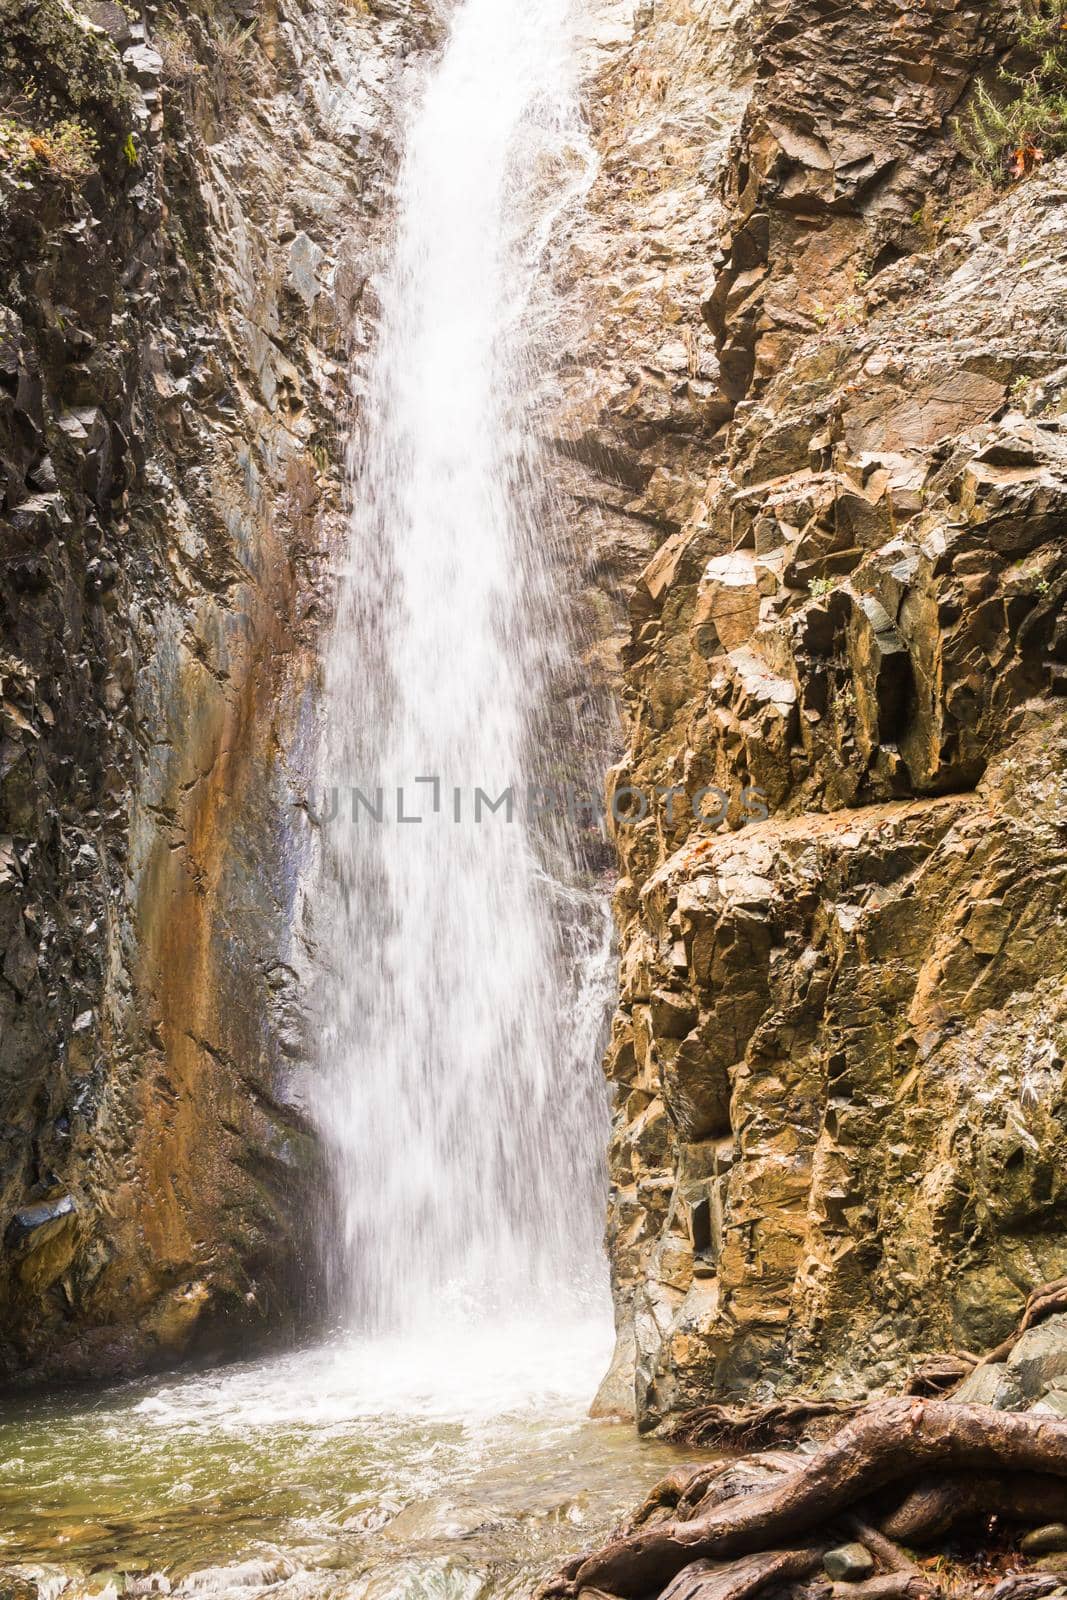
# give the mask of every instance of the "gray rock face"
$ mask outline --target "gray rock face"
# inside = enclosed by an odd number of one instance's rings
[[[1005,1362],[977,1367],[951,1397],[959,1403],[988,1404],[1003,1410],[1021,1410],[1040,1405],[1058,1414],[1067,1414],[1067,1325],[1067,1313],[1050,1317],[1023,1333]]]
[[[54,0],[31,7],[0,0],[0,76],[16,101],[30,71],[36,91],[24,114],[31,134],[75,119],[88,141],[76,174],[46,139],[21,168],[0,167],[4,293],[0,297],[0,677],[0,1374],[29,1368],[43,1375],[125,1370],[202,1343],[215,1348],[308,1310],[301,1296],[315,1278],[307,1224],[317,1204],[315,1146],[299,1100],[303,941],[296,903],[319,631],[329,605],[326,564],[343,530],[337,420],[346,407],[348,362],[372,334],[362,292],[384,212],[392,150],[391,86],[405,55],[431,37],[419,0],[386,17],[332,0],[254,11],[241,58],[222,63],[213,16],[175,5],[155,38],[116,5],[87,2],[84,20]]]
[[[1012,1381],[1024,1399],[1042,1399],[1050,1389],[1067,1389],[1067,1314],[1050,1318],[1023,1334],[1008,1359],[1007,1366]]]
[[[592,5],[585,108],[601,162],[587,202],[555,263],[558,296],[565,310],[559,343],[566,352],[549,416],[550,434],[560,454],[560,487],[570,491],[573,505],[571,566],[577,578],[575,599],[598,643],[585,666],[592,682],[618,692],[628,631],[626,600],[666,533],[679,527],[699,501],[715,451],[711,441],[731,409],[719,385],[714,340],[700,310],[723,213],[713,176],[744,111],[752,69],[748,38],[749,0],[659,0],[635,18],[632,6]]]

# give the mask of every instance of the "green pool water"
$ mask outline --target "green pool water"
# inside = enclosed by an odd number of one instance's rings
[[[587,1407],[606,1357],[602,1327],[511,1328],[495,1326],[425,1334],[418,1340],[345,1341],[224,1368],[136,1382],[92,1395],[61,1396],[8,1404],[0,1422],[0,1566],[23,1568],[38,1581],[43,1598],[172,1589],[185,1593],[367,1596],[367,1600],[525,1595],[559,1559],[601,1536],[683,1453],[661,1442],[641,1441],[630,1426],[588,1420]]]

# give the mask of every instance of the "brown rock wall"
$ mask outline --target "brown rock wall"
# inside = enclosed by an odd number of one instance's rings
[[[311,1314],[315,1267],[306,1246],[317,1198],[317,1154],[302,1104],[304,924],[300,894],[320,627],[328,606],[329,561],[343,530],[339,435],[348,404],[348,365],[372,334],[363,290],[386,205],[392,85],[408,52],[427,42],[426,13],[417,3],[386,16],[329,3],[245,11],[182,4],[153,11],[149,37],[118,6],[0,5],[0,48],[15,117],[44,130],[75,117],[94,141],[88,170],[72,178],[47,159],[0,165],[5,285],[0,327],[4,710],[0,1136],[2,1366],[54,1375],[125,1370],[193,1347],[216,1349]],[[29,77],[37,90],[25,105],[16,96]]]
[[[621,1338],[601,1408],[635,1407],[643,1426],[713,1397],[878,1388],[924,1351],[992,1345],[1011,1325],[1021,1293],[1064,1270],[1064,1197],[1054,1161],[1064,1114],[1063,786],[1065,661],[1063,175],[1060,165],[1002,197],[976,195],[945,119],[1003,42],[1001,14],[966,3],[919,8],[756,5],[744,23],[755,79],[727,146],[717,144],[719,250],[700,304],[716,345],[706,362],[730,416],[701,434],[657,434],[658,466],[632,498],[656,546],[629,590],[630,638],[621,651],[626,749],[607,786],[616,799],[622,989],[606,1063],[615,1096],[609,1235]],[[656,474],[673,476],[672,512],[653,496]]]

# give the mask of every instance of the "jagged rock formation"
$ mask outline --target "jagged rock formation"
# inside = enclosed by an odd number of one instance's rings
[[[721,393],[713,336],[700,311],[709,275],[708,244],[723,223],[714,177],[746,103],[752,70],[746,35],[747,0],[702,5],[693,0],[660,0],[657,5],[593,6],[599,51],[591,57],[585,107],[600,161],[582,217],[569,233],[556,271],[558,296],[570,315],[549,432],[561,459],[559,478],[574,507],[572,561],[583,582],[587,635],[595,641],[586,664],[591,682],[619,687],[628,595],[667,531],[679,529],[701,501],[713,439],[733,407]]]
[[[876,1387],[921,1352],[996,1342],[1026,1288],[1064,1272],[1063,724],[1066,461],[1062,162],[1001,197],[976,197],[946,120],[1008,38],[1002,9],[972,0],[830,5],[817,0],[645,0],[593,7],[602,28],[588,111],[602,166],[553,267],[567,340],[548,432],[574,507],[572,556],[591,631],[593,684],[624,682],[626,753],[610,779],[620,863],[621,997],[607,1063],[616,1096],[610,1231],[621,1343],[602,1404],[652,1422],[689,1405],[746,1391]],[[300,871],[317,647],[342,511],[336,455],[350,337],[368,339],[375,306],[365,273],[384,204],[393,80],[432,28],[420,2],[151,8],[148,29],[108,0],[2,0],[0,446],[4,493],[0,782],[0,1368],[100,1373],[276,1321],[299,1283],[317,1159],[300,1103]]]
[[[1067,1201],[1056,1153],[1064,1135],[1064,858],[1065,514],[1062,163],[1002,197],[976,196],[945,119],[1004,40],[1001,12],[966,2],[923,7],[758,4],[742,25],[754,62],[750,96],[718,175],[720,253],[681,231],[634,285],[637,360],[681,326],[702,379],[703,426],[692,426],[692,391],[665,359],[633,376],[629,402],[592,384],[580,435],[564,444],[585,472],[575,491],[611,531],[623,516],[657,546],[633,589],[625,664],[626,754],[609,779],[620,862],[621,997],[606,1066],[616,1094],[609,1227],[621,1340],[600,1407],[635,1410],[643,1425],[718,1396],[878,1388],[920,1352],[994,1344],[1012,1322],[1021,1292],[1067,1271]],[[649,17],[698,72],[702,42],[740,15],[657,3]],[[619,119],[630,74],[648,64],[642,29],[601,80]],[[655,224],[676,197],[669,156],[658,195],[626,199]],[[747,69],[735,52],[733,86],[715,105],[730,115]],[[709,279],[698,304],[685,297],[702,259]],[[661,411],[629,421],[653,393]]]
[[[390,162],[389,81],[427,29],[425,9],[333,4],[150,8],[150,28],[106,0],[73,9],[60,0],[2,0],[0,388],[3,731],[0,761],[0,1369],[101,1374],[282,1319],[308,1274],[304,1253],[317,1157],[300,1105],[299,876],[314,681],[326,561],[342,527],[337,421],[345,414],[350,337],[370,337],[363,291]]]

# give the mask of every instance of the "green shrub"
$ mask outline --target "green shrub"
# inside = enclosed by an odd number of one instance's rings
[[[18,115],[0,115],[0,161],[16,172],[25,172],[36,167],[49,170],[71,183],[86,178],[95,170],[98,146],[95,134],[82,122],[76,119],[64,119],[37,129]]]
[[[1067,150],[1067,0],[1020,0],[1018,43],[1021,55],[1029,64],[1018,70],[1002,65],[992,90],[978,83],[969,108],[954,124],[961,149],[985,176],[1001,182],[1022,178],[1048,158]]]

